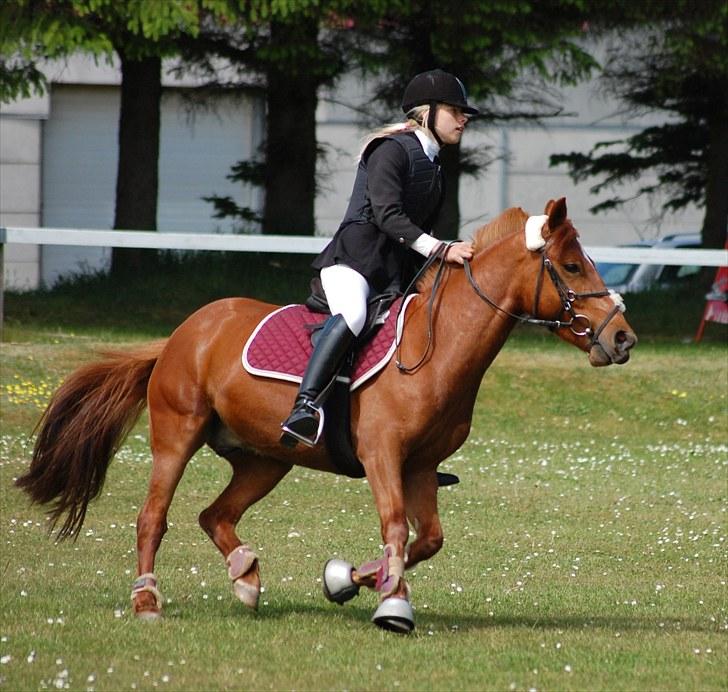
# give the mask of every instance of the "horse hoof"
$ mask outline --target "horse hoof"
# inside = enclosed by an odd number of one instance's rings
[[[334,558],[327,561],[324,568],[323,579],[323,592],[327,600],[341,605],[351,599],[358,595],[360,586],[353,582],[352,577],[353,565],[341,559]]]
[[[372,618],[372,622],[383,629],[398,633],[406,634],[412,631],[415,627],[413,613],[410,603],[407,599],[398,597],[390,597],[381,602]]]
[[[253,610],[257,610],[260,591],[256,587],[251,585],[239,578],[233,582],[233,589],[236,596],[244,605]]]

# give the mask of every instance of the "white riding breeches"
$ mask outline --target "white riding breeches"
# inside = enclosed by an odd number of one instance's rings
[[[360,334],[365,324],[367,313],[367,302],[370,292],[370,287],[365,277],[349,266],[342,264],[331,265],[320,270],[321,283],[332,315],[341,314],[352,333],[356,336]]]

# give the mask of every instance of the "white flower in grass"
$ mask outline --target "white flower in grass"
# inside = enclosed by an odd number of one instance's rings
[[[4,665],[8,663],[12,660],[12,656],[10,655],[2,655],[4,656],[0,656],[0,664]]]

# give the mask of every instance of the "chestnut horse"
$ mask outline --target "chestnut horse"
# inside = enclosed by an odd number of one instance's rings
[[[544,216],[529,217],[522,209],[512,208],[474,234],[474,259],[464,268],[448,264],[425,275],[406,313],[398,356],[352,396],[351,432],[354,449],[364,468],[380,519],[385,555],[357,569],[340,560],[328,561],[324,575],[324,594],[339,604],[355,595],[361,585],[376,589],[381,599],[373,622],[385,628],[407,633],[414,625],[404,571],[439,552],[444,538],[437,510],[437,466],[466,441],[481,380],[518,320],[549,326],[559,337],[588,353],[594,367],[626,362],[637,339],[622,314],[624,307],[618,295],[608,292],[580,243],[563,199],[547,203]],[[54,525],[65,514],[59,537],[75,536],[80,531],[89,502],[100,492],[110,461],[146,404],[149,408],[152,469],[147,496],[137,518],[138,577],[132,591],[134,613],[150,620],[161,615],[162,601],[153,572],[156,554],[167,528],[166,518],[175,490],[191,456],[205,443],[230,463],[233,477],[218,498],[199,515],[199,523],[225,559],[236,596],[249,607],[256,608],[260,587],[258,556],[236,535],[236,526],[247,509],[270,492],[294,465],[337,473],[325,446],[287,448],[279,442],[281,425],[297,392],[294,384],[252,376],[241,368],[241,349],[258,323],[277,306],[242,297],[210,303],[193,314],[166,340],[128,352],[116,352],[74,371],[54,394],[40,422],[31,466],[17,482],[36,503],[53,503],[50,513]],[[418,534],[408,547],[409,521]]]

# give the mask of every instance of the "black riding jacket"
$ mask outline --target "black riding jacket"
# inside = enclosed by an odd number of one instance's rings
[[[347,264],[365,276],[375,291],[380,292],[395,287],[404,287],[417,264],[423,260],[422,256],[410,249],[410,245],[424,232],[430,232],[443,198],[442,174],[439,163],[430,161],[416,135],[409,131],[379,138],[371,142],[361,157],[350,200],[344,219],[332,240],[312,264],[317,269],[339,263]]]

